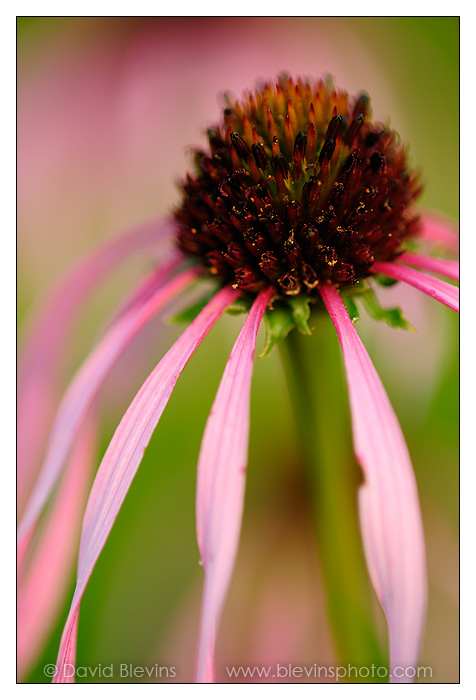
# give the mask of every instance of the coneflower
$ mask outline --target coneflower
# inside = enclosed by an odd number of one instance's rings
[[[284,75],[237,100],[228,97],[221,120],[207,131],[208,147],[194,152],[194,169],[182,183],[182,202],[169,219],[130,235],[82,265],[51,301],[32,338],[26,363],[25,412],[33,406],[38,382],[47,382],[47,373],[40,378],[34,356],[40,350],[52,365],[73,306],[108,266],[137,248],[152,249],[160,237],[174,237],[178,249],[147,278],[123,305],[102,339],[74,377],[57,412],[43,463],[19,528],[20,560],[25,556],[43,510],[63,472],[92,403],[113,364],[136,333],[171,300],[199,278],[206,277],[216,280],[216,290],[143,384],[117,428],[96,475],[83,520],[76,587],[59,652],[55,682],[71,682],[72,676],[64,673],[65,663],[74,665],[79,607],[84,590],[155,428],[185,364],[222,313],[237,303],[248,314],[228,360],[204,433],[198,465],[196,513],[198,543],[205,576],[197,660],[197,682],[214,681],[215,637],[234,565],[242,518],[248,446],[250,389],[257,334],[263,317],[267,322],[266,352],[291,333],[311,334],[312,316],[329,313],[341,344],[348,383],[355,453],[364,476],[358,497],[362,541],[370,577],[388,623],[391,682],[411,681],[410,676],[392,674],[392,669],[414,667],[418,661],[426,607],[426,576],[424,542],[416,482],[401,429],[376,371],[353,325],[353,310],[360,299],[370,299],[380,309],[375,293],[378,285],[397,280],[415,287],[458,311],[458,288],[432,275],[458,279],[458,263],[417,253],[420,241],[438,241],[447,231],[418,213],[413,205],[421,190],[418,174],[409,167],[407,155],[395,131],[371,119],[369,96],[350,97],[327,80],[294,80]],[[50,352],[48,330],[61,337]],[[19,590],[20,609],[33,605]],[[405,319],[397,314],[393,324],[405,327]]]

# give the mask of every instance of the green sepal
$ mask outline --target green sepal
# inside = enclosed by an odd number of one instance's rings
[[[352,297],[348,296],[342,298],[346,307],[348,313],[351,319],[354,323],[360,320],[360,316],[357,305]]]
[[[358,280],[355,284],[350,287],[344,287],[338,290],[344,301],[348,298],[353,298],[358,297],[366,293],[370,287],[369,282],[365,279],[361,279],[363,280]]]
[[[259,356],[261,358],[268,356],[273,348],[279,341],[283,340],[296,325],[295,319],[291,310],[288,306],[277,306],[271,310],[267,310],[264,316],[266,332],[264,349]]]
[[[249,297],[240,297],[230,304],[226,309],[226,313],[233,315],[238,315],[249,312],[252,304],[252,299]]]
[[[405,251],[403,252],[415,252],[415,253],[419,251],[421,244],[421,242],[417,240],[406,239],[405,242]]]
[[[174,324],[190,324],[198,315],[213,297],[216,293],[216,289],[208,290],[208,291],[196,302],[195,302],[184,309],[167,318],[167,322]]]
[[[287,301],[290,307],[293,319],[298,330],[305,335],[311,335],[312,331],[309,327],[308,323],[311,313],[310,307],[311,299],[300,296],[291,298]]]
[[[398,328],[415,332],[415,329],[409,321],[404,317],[401,308],[392,308],[388,309],[382,307],[374,291],[370,287],[366,292],[358,297],[365,305],[366,309],[370,316],[376,320],[385,322],[390,326],[394,328]]]
[[[205,292],[201,298],[192,304],[168,318],[168,322],[175,324],[188,324],[193,321],[214,296],[215,296],[218,290],[214,288]],[[233,302],[226,308],[226,312],[232,315],[237,315],[249,312],[253,300],[249,297],[240,297]]]
[[[374,280],[380,285],[386,287],[390,287],[395,285],[395,284],[399,281],[385,275],[379,274],[373,277]]]

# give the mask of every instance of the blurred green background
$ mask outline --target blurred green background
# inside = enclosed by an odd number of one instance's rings
[[[18,306],[21,338],[23,320],[55,276],[92,244],[149,217],[168,212],[178,199],[175,181],[187,171],[187,145],[205,142],[200,132],[218,116],[217,95],[227,88],[239,94],[259,77],[272,77],[284,69],[295,75],[333,74],[337,84],[352,93],[365,88],[372,97],[374,120],[389,121],[410,149],[411,162],[421,167],[426,188],[420,204],[457,219],[459,206],[459,25],[456,17],[384,17],[372,18],[20,18],[18,22]],[[202,433],[224,366],[243,319],[226,317],[212,331],[185,370],[158,427],[84,596],[80,618],[78,665],[90,666],[126,663],[174,665],[182,682],[192,680],[202,577],[194,529],[195,470]],[[324,665],[337,662],[330,633],[312,519],[312,500],[300,462],[294,420],[278,351],[270,357],[256,362],[253,381],[251,438],[244,523],[236,571],[219,634],[219,663],[256,664],[275,662]],[[401,304],[418,333],[394,331],[362,318],[358,328],[387,389],[406,436],[418,480],[427,541],[430,590],[428,621],[421,663],[433,667],[433,682],[458,682],[458,319],[446,308],[398,287],[388,291],[388,300]],[[119,419],[139,386],[181,329],[155,322],[133,345],[111,377],[99,405],[101,436],[98,464]],[[147,263],[127,266],[106,283],[85,313],[72,345],[67,377],[97,338],[107,318]],[[64,612],[28,681],[45,682],[43,664],[54,662],[69,601],[64,601]],[[335,379],[343,392],[342,373]]]

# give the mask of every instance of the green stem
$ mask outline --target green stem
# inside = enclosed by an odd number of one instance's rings
[[[287,381],[292,404],[296,419],[296,425],[302,456],[307,469],[315,462],[315,441],[308,437],[314,434],[315,427],[313,402],[310,390],[311,386],[306,376],[304,359],[298,331],[293,330],[285,339],[279,343],[279,347]]]
[[[311,486],[318,543],[328,601],[329,616],[333,627],[339,663],[360,667],[385,664],[375,628],[371,588],[363,556],[356,506],[358,485],[360,474],[352,453],[348,401],[342,377],[341,355],[335,332],[329,319],[323,317],[318,319],[318,325],[311,338],[292,330],[280,347],[297,425],[299,439]],[[360,679],[366,682],[373,681],[370,677]]]

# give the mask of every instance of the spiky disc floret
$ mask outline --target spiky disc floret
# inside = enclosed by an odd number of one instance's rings
[[[346,92],[336,90],[330,81],[310,82],[281,75],[276,84],[267,83],[240,102],[227,97],[222,123],[208,130],[209,151],[194,150],[196,174],[189,174],[182,184],[183,200],[175,215],[178,225],[178,244],[183,251],[200,258],[207,272],[252,293],[272,283],[281,297],[303,293],[312,295],[319,282],[327,280],[340,285],[351,285],[368,274],[373,262],[394,259],[403,249],[403,241],[418,232],[418,219],[409,207],[420,191],[417,175],[408,169],[405,152],[396,133],[382,124],[370,122],[370,100],[365,94],[351,100]]]

